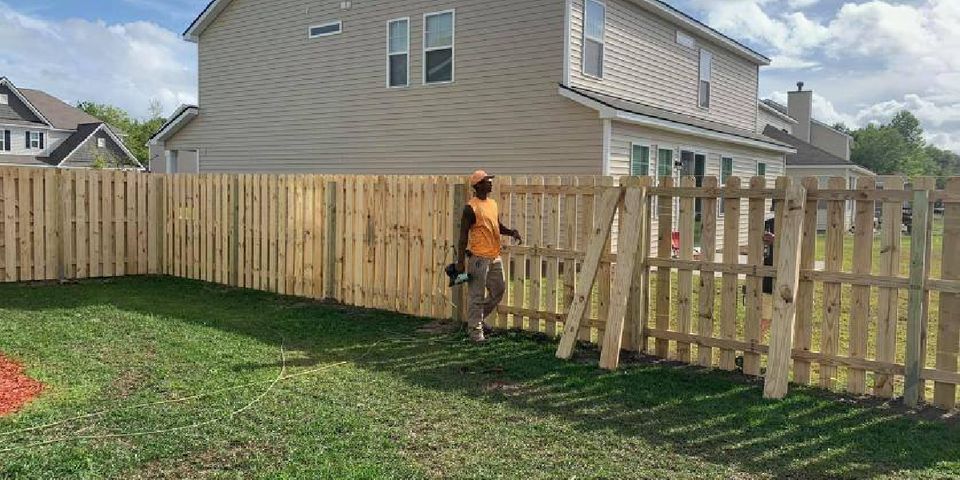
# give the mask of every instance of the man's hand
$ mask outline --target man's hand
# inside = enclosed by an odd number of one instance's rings
[[[522,244],[523,243],[522,238],[518,230],[514,229],[510,232],[511,239],[512,238],[516,240],[518,244]]]
[[[763,242],[767,245],[773,245],[775,241],[775,236],[774,234],[769,232],[765,232],[763,238]]]

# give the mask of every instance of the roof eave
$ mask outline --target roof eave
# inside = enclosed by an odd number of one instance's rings
[[[193,43],[198,43],[200,35],[227,6],[231,0],[211,0],[205,8],[182,34],[182,38],[186,41]]]
[[[737,53],[742,56],[749,59],[759,66],[767,66],[771,64],[771,59],[736,41],[675,8],[659,0],[631,0],[637,3],[642,3],[649,6],[665,17],[671,20],[673,23],[682,25],[697,31],[699,33]]]
[[[560,86],[559,91],[560,95],[597,111],[601,119],[616,120],[672,132],[693,135],[713,140],[720,141],[786,154],[796,153],[796,149],[788,146],[775,143],[761,141],[721,132],[715,131],[692,125],[683,124],[672,121],[624,111],[594,100]]]
[[[169,121],[148,140],[146,146],[160,145],[171,135],[176,133],[181,128],[199,115],[199,107],[192,105],[181,105],[171,117]]]
[[[769,113],[787,122],[796,125],[800,123],[788,115],[783,114],[783,113],[767,104],[761,101],[757,104]]]

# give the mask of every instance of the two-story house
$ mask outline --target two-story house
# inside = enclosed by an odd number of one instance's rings
[[[789,144],[756,133],[758,73],[769,59],[657,0],[393,0],[389,2],[298,0],[213,0],[183,35],[199,47],[199,106],[183,106],[150,142],[153,171],[310,172],[377,174],[461,174],[480,167],[501,174],[681,175],[782,175]]]
[[[61,168],[142,168],[136,158],[107,124],[88,114],[42,91],[17,87],[5,77],[0,77],[0,166],[56,167]]]
[[[819,177],[819,187],[826,188],[829,177],[841,177],[846,180],[847,188],[855,188],[859,178],[876,176],[873,172],[851,161],[852,137],[818,120],[813,117],[813,91],[803,88],[804,84],[799,82],[795,91],[788,92],[788,105],[785,106],[769,99],[762,100],[759,104],[757,131],[768,137],[793,146],[797,152],[786,155],[786,175],[794,178],[798,181],[805,177]],[[821,202],[818,214],[818,228],[825,229],[827,224],[826,203]],[[854,206],[851,201],[845,212],[845,225],[851,225]]]

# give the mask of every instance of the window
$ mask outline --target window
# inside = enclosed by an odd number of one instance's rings
[[[727,157],[723,157],[721,160],[721,170],[720,179],[721,185],[725,185],[728,178],[733,175],[733,158]]]
[[[605,4],[597,0],[586,0],[584,7],[584,31],[582,61],[582,70],[584,74],[599,78],[603,78],[603,72],[605,21]]]
[[[97,138],[97,147],[100,148],[105,148],[106,146],[106,139],[102,137],[98,137],[100,138]]]
[[[26,134],[27,139],[26,143],[27,149],[43,149],[43,144],[42,133],[38,132],[31,132],[27,131]]]
[[[330,23],[309,27],[309,39],[340,34],[342,31],[342,21],[336,21]]]
[[[630,173],[633,176],[646,176],[650,175],[650,148],[647,146],[634,144],[632,147]]]
[[[0,105],[6,105],[9,103],[9,99],[7,94],[0,94]]]
[[[767,168],[767,164],[763,162],[758,162],[757,165],[757,176],[766,176]]]
[[[710,107],[711,93],[712,63],[713,59],[712,55],[709,51],[701,49],[700,54],[699,91],[699,106],[706,109]]]
[[[409,19],[404,18],[389,21],[387,27],[387,87],[405,87],[409,85]]]
[[[673,177],[673,154],[674,154],[673,150],[667,149],[660,149],[658,155],[658,177]]]
[[[0,151],[10,151],[10,130],[0,130]]]
[[[455,15],[453,11],[426,14],[424,18],[424,84],[449,83],[454,82],[454,52],[455,30]]]

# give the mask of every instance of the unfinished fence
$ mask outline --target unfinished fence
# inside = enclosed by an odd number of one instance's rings
[[[435,318],[461,315],[462,296],[446,288],[443,267],[453,259],[461,209],[469,194],[460,177],[377,177],[313,175],[155,175],[132,172],[0,168],[0,279],[5,282],[104,277],[137,274],[163,274]],[[500,201],[503,223],[521,229],[525,244],[504,246],[508,292],[492,323],[558,337],[575,297],[589,298],[578,339],[598,343],[602,341],[613,298],[627,298],[622,348],[698,365],[762,376],[768,368],[772,327],[765,323],[763,278],[777,279],[776,267],[763,264],[765,222],[774,217],[781,226],[787,180],[727,178],[722,186],[715,177],[695,178],[525,177],[498,177],[493,195]],[[941,190],[931,180],[890,177],[848,188],[844,179],[832,179],[822,189],[815,178],[805,180],[800,243],[795,250],[799,273],[790,380],[854,393],[926,399],[948,409],[956,405],[960,340],[960,260],[954,247],[960,239],[960,180],[951,178]],[[630,231],[610,203],[623,202],[624,185],[643,189],[634,278],[627,287],[616,281],[618,240]],[[578,292],[578,276],[587,262],[597,262],[597,283],[590,292]],[[907,235],[900,228],[903,205],[912,206],[914,231]],[[587,244],[608,227],[594,259]],[[817,210],[827,211],[827,231],[816,231]],[[844,224],[846,206],[854,205],[853,225]],[[774,252],[779,257],[787,251],[777,234]]]

